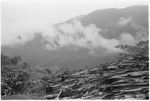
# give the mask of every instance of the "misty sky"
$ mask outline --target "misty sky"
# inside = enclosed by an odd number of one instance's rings
[[[1,5],[1,24],[2,30],[2,43],[4,43],[11,40],[18,35],[26,33],[41,31],[45,31],[49,30],[50,26],[53,24],[54,24],[65,21],[73,17],[84,14],[87,14],[93,11],[98,9],[111,8],[121,8],[126,7],[132,5],[138,5],[147,4],[148,0],[39,0],[41,1],[38,0],[38,2],[34,0],[28,0],[31,2],[27,2],[27,0],[22,0],[18,1],[10,0],[3,0],[2,4]]]

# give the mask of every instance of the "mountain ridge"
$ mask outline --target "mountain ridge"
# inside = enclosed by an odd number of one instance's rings
[[[76,17],[65,22],[64,22],[54,25],[55,26],[59,27],[57,31],[58,31],[58,36],[54,37],[54,39],[51,39],[51,38],[47,40],[42,34],[35,34],[35,35],[31,40],[27,41],[20,45],[20,44],[14,47],[4,46],[0,47],[2,48],[2,53],[4,53],[7,55],[21,55],[25,61],[27,61],[32,64],[33,64],[33,66],[42,64],[48,67],[51,63],[52,64],[51,66],[60,64],[58,65],[67,65],[76,64],[75,66],[79,67],[82,65],[92,64],[98,64],[104,62],[106,62],[108,58],[115,57],[116,53],[111,54],[107,54],[105,53],[106,49],[112,47],[103,45],[103,47],[99,45],[98,46],[94,46],[98,41],[104,39],[101,42],[107,41],[105,42],[109,44],[114,42],[114,45],[118,45],[118,41],[120,41],[121,39],[121,35],[122,35],[123,39],[130,37],[132,42],[132,39],[136,40],[137,42],[143,40],[149,40],[147,39],[148,33],[148,11],[147,6],[130,6],[130,7],[118,9],[115,8],[111,9],[112,8],[108,9],[97,10],[86,15],[83,15],[76,18]],[[83,32],[88,31],[96,31],[96,36],[97,35],[101,38],[97,41],[95,41],[92,37],[94,32],[90,32],[89,36],[85,36],[88,32],[84,33],[84,37],[80,37],[81,33],[77,33],[69,34],[73,31],[75,31],[76,27],[77,28]],[[74,19],[79,21],[82,23],[73,23]],[[23,38],[24,37],[20,36],[19,40],[22,40]],[[122,44],[129,40],[123,40]],[[125,35],[123,37],[123,33],[129,33]],[[89,37],[87,41],[83,38],[86,38]],[[60,31],[67,31],[67,33],[62,32]],[[73,42],[68,44],[68,42],[66,41]],[[63,30],[59,28],[64,27]],[[88,43],[88,44],[84,42],[85,41],[89,42]],[[91,52],[94,52],[95,56],[91,54],[94,54]],[[81,53],[85,54],[86,55],[81,55]],[[70,31],[68,35],[68,29]],[[91,44],[91,47],[87,46]],[[48,49],[45,49],[46,45]],[[66,27],[63,25],[67,25],[67,27]],[[94,24],[95,25],[90,25],[90,24]],[[76,65],[81,64],[78,66]],[[97,36],[94,37],[97,38]],[[136,8],[138,7],[139,9]],[[71,41],[74,40],[76,41]]]

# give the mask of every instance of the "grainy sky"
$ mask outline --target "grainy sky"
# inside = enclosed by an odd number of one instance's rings
[[[133,5],[138,5],[147,4],[148,2],[148,0],[2,0],[1,9],[1,23],[2,39],[2,43],[4,43],[11,40],[17,36],[17,35],[27,33],[38,31],[45,31],[49,29],[52,24],[54,24],[65,21],[71,18],[76,16],[81,15],[87,14],[93,11],[98,9],[111,8],[122,8]]]

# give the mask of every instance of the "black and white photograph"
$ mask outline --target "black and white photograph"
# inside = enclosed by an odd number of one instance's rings
[[[149,0],[2,0],[1,3],[1,100],[149,100]]]

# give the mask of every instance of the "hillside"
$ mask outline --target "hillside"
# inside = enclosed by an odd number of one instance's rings
[[[25,63],[21,62],[19,57],[10,58],[2,55],[2,83],[2,98],[8,98],[3,95],[10,95],[8,96],[19,94],[24,94],[28,96],[28,99],[55,99],[59,95],[58,99],[105,99],[109,100],[116,99],[138,99],[142,100],[145,99],[149,99],[149,70],[148,41],[140,41],[136,46],[122,45],[116,47],[123,49],[123,50],[127,51],[120,54],[119,61],[115,62],[107,63],[98,65],[91,68],[87,68],[74,71],[69,71],[68,69],[64,70],[64,69],[60,70],[58,69],[55,73],[48,69],[48,68],[44,70],[40,70],[36,73],[43,74],[40,78],[34,79],[36,71],[30,70],[30,66]]]
[[[80,19],[84,26],[86,26],[92,23],[96,25],[99,28],[104,28],[104,33],[102,35],[107,38],[118,38],[119,35],[124,32],[127,33],[129,33],[135,37],[136,37],[136,33],[139,31],[144,31],[143,34],[143,35],[148,35],[148,6],[130,6],[130,7],[119,9],[112,8],[108,9],[97,10],[85,16]],[[138,29],[139,28],[141,29]]]
[[[118,9],[114,8],[98,10],[92,12],[88,14],[75,17],[65,22],[60,23],[53,26],[54,32],[53,31],[45,35],[45,33],[34,33],[33,38],[29,40],[25,40],[27,39],[24,35],[16,36],[16,39],[13,40],[12,43],[17,41],[18,43],[13,44],[9,45],[2,45],[1,49],[3,54],[13,57],[14,56],[20,56],[24,61],[28,63],[34,68],[37,66],[52,68],[53,66],[66,67],[72,67],[72,69],[80,69],[80,67],[85,66],[97,65],[101,63],[110,62],[118,59],[118,55],[120,52],[120,50],[114,47],[121,44],[131,44],[133,45],[141,41],[147,40],[148,36],[148,6],[132,6],[126,8]],[[55,36],[50,36],[53,35]]]
[[[124,54],[123,58],[120,61],[107,64],[102,64],[104,65],[97,66],[91,69],[82,70],[72,73],[67,72],[62,76],[66,78],[65,81],[61,82],[51,82],[51,80],[57,80],[55,79],[50,79],[50,81],[47,81],[51,86],[55,88],[55,89],[57,93],[57,90],[63,89],[63,91],[60,96],[60,99],[79,99],[77,98],[84,99],[108,99],[106,100],[115,99],[149,99],[149,67],[148,69],[149,64],[148,59],[149,61],[148,54],[148,50],[147,52],[148,46],[148,41],[146,42],[142,42],[138,43],[136,47],[133,47],[127,46],[123,49],[132,50],[129,54]],[[137,49],[134,55],[132,54],[131,56],[131,52],[136,48]],[[58,75],[56,78],[62,77]]]

